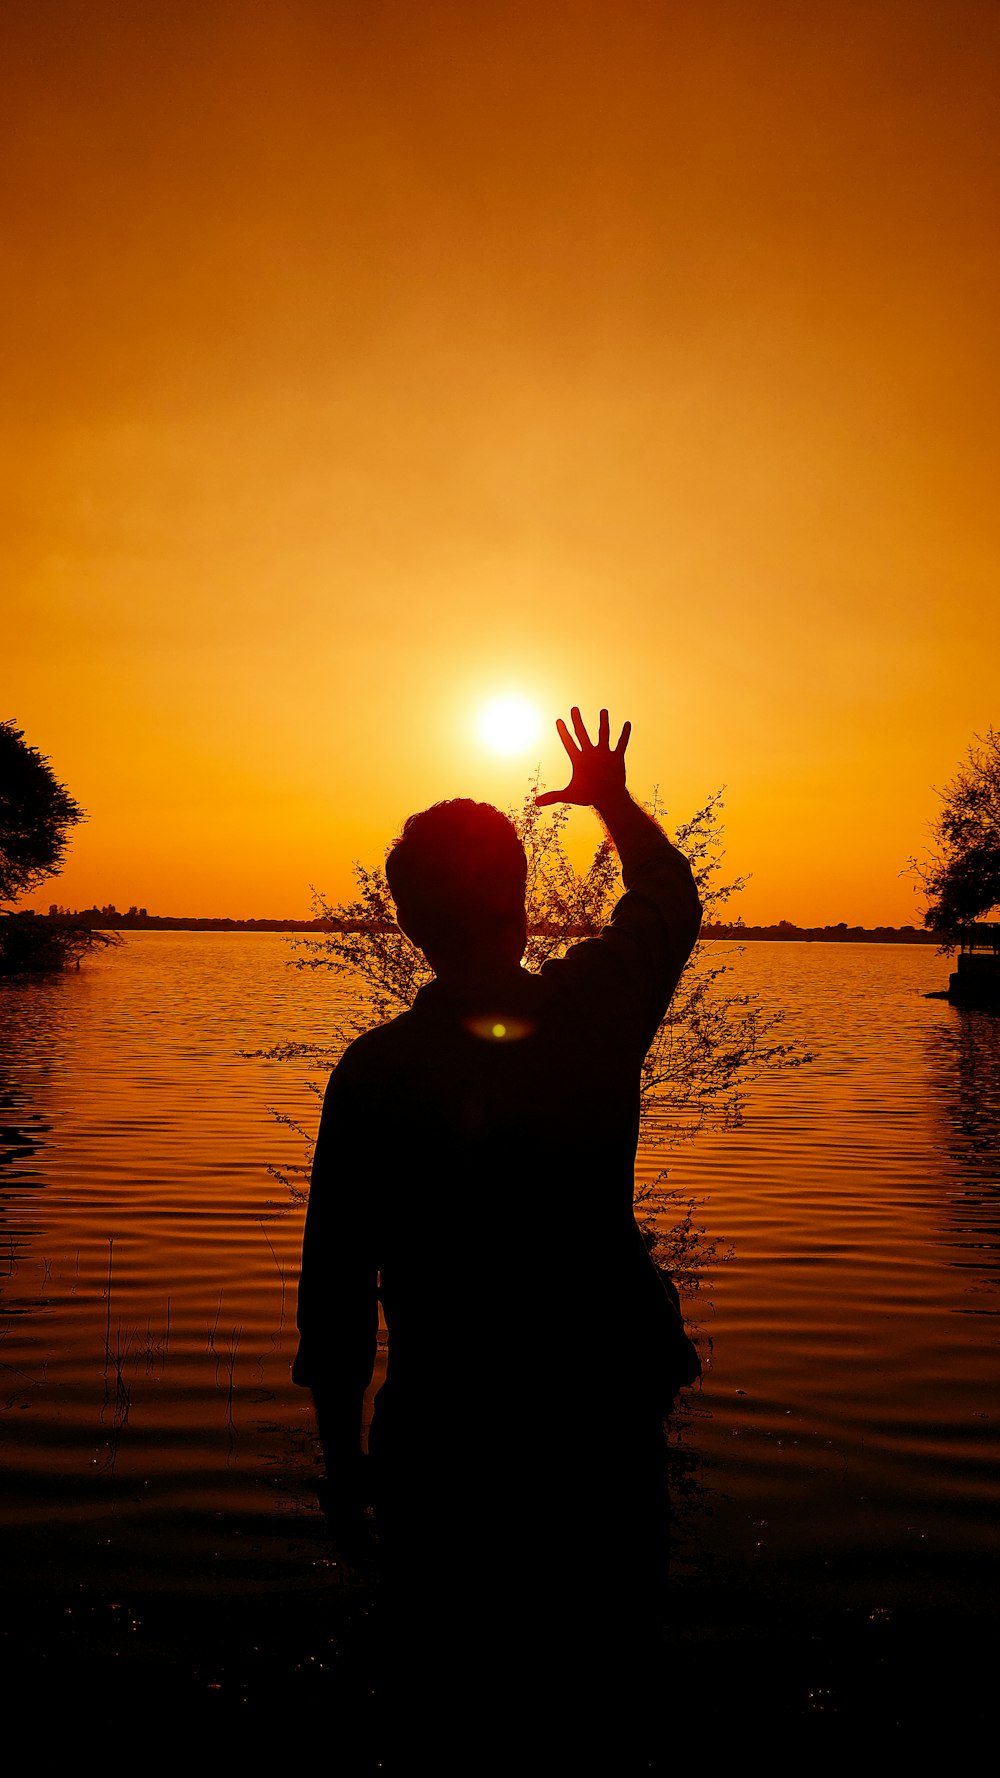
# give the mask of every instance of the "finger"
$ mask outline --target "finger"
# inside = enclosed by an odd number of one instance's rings
[[[581,749],[591,746],[590,738],[578,707],[572,707],[571,712],[571,718]]]
[[[572,763],[579,755],[579,750],[570,735],[566,723],[561,719],[557,719],[556,723],[557,733]]]
[[[619,756],[624,754],[629,742],[631,731],[631,725],[630,721],[626,721],[623,726],[619,739],[613,752]]]
[[[567,786],[563,791],[552,791],[536,795],[535,806],[540,808],[553,803],[566,800],[571,786]]]
[[[609,717],[607,709],[601,709],[599,717],[599,722],[598,745],[603,748],[607,748],[609,744]]]

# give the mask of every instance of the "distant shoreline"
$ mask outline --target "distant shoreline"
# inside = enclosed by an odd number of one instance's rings
[[[326,917],[307,919],[204,917],[148,914],[145,910],[122,913],[115,908],[89,909],[42,914],[34,913],[32,917],[45,924],[117,931],[147,930],[220,932],[231,931],[268,931],[314,933],[374,930],[368,922]],[[708,941],[854,943],[939,945],[938,936],[915,926],[867,928],[840,923],[830,926],[804,928],[783,920],[773,925],[745,925],[705,922],[700,936]],[[582,931],[571,936],[586,936]]]

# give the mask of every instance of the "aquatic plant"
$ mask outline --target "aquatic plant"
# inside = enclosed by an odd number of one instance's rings
[[[0,977],[32,977],[57,972],[72,966],[79,969],[81,959],[91,951],[120,945],[124,941],[118,932],[93,929],[82,920],[76,923],[54,920],[28,911],[0,913]]]

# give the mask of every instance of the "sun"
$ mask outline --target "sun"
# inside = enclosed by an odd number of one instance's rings
[[[481,740],[493,752],[510,756],[527,751],[538,738],[541,727],[540,717],[535,707],[526,699],[518,695],[506,695],[495,698],[482,709],[477,720],[477,729]]]

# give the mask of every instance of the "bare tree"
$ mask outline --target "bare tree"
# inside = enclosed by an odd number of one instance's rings
[[[766,1010],[733,984],[732,959],[740,947],[697,942],[647,1057],[642,1078],[642,1140],[645,1148],[668,1150],[706,1130],[739,1127],[750,1084],[759,1075],[777,1068],[796,1067],[812,1058],[778,1036],[782,1012]],[[314,892],[315,911],[330,923],[324,937],[291,939],[297,968],[335,970],[350,990],[330,1043],[289,1044],[253,1054],[330,1069],[353,1037],[405,1010],[432,973],[425,959],[398,926],[383,868],[354,865],[357,894],[352,901],[336,906]],[[589,865],[578,871],[563,846],[570,809],[538,810],[536,781],[529,786],[521,811],[510,811],[526,850],[528,933],[525,966],[532,971],[603,928],[621,891],[617,856],[609,840],[600,840]],[[667,1167],[637,1190],[636,1205],[640,1224],[655,1259],[691,1288],[721,1254],[696,1217],[701,1203],[681,1197],[670,1185]],[[744,884],[723,879],[722,792],[676,829],[676,841],[691,863],[705,912],[713,916]],[[294,1118],[277,1112],[278,1121],[296,1130],[306,1146],[301,1166],[271,1170],[297,1196],[303,1194],[312,1155],[312,1138]],[[655,796],[651,812],[662,814]],[[321,1095],[320,1082],[309,1083]]]

